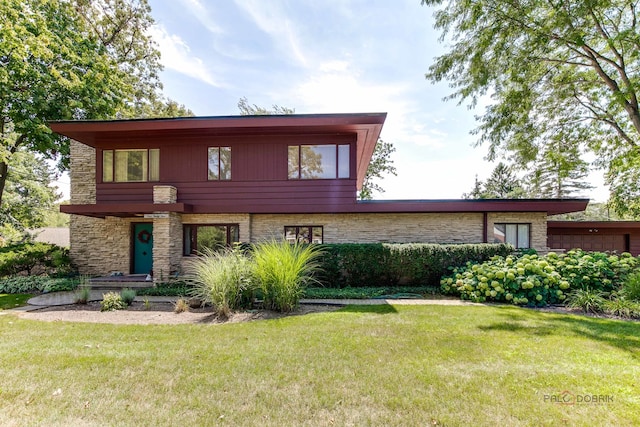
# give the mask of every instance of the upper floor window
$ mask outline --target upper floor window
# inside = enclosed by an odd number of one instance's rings
[[[518,249],[523,249],[530,248],[530,224],[500,223],[496,223],[494,226],[494,241],[497,243],[507,243],[512,245]]]
[[[350,147],[348,144],[342,145],[334,145],[294,145],[288,147],[288,175],[289,179],[325,179],[350,178]]]
[[[103,158],[103,171],[102,182],[136,182],[159,181],[159,149],[135,149],[119,150],[103,150],[102,154]]]
[[[231,147],[208,147],[208,180],[231,180]]]

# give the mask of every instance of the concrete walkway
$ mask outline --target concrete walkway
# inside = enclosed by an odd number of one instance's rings
[[[471,302],[451,299],[303,299],[299,302],[306,304],[345,305],[379,305],[383,304],[396,305],[482,305]],[[56,292],[38,295],[32,298],[27,301],[27,306],[17,308],[17,310],[23,311],[27,311],[39,309],[43,307],[74,304],[76,296],[74,292]],[[140,302],[147,300],[151,302],[175,302],[179,297],[151,296],[139,296],[134,299]],[[110,292],[107,290],[92,290],[90,293],[89,301],[99,301],[103,299],[103,294]]]

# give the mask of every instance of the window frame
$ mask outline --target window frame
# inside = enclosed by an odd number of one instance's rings
[[[298,243],[313,244],[324,244],[324,226],[320,225],[285,225],[284,230],[283,236],[285,241],[292,244],[298,242]],[[300,236],[300,228],[309,228],[309,242],[301,241]],[[287,229],[295,229],[295,240],[290,240],[287,236]],[[320,242],[314,242],[314,229],[320,229]]]
[[[102,150],[102,183],[131,183],[160,182],[160,148],[127,148],[119,149],[108,149]],[[142,180],[117,180],[117,175],[116,171],[117,167],[117,152],[145,152],[146,162],[146,169]],[[107,159],[109,159],[110,167],[106,167]],[[156,168],[152,168],[151,165],[156,165]]]
[[[182,256],[197,256],[202,250],[197,247],[197,229],[203,227],[226,227],[226,242],[225,247],[232,247],[233,243],[240,243],[240,227],[238,223],[199,223],[197,224],[183,224],[183,235]],[[236,227],[238,240],[234,242],[232,234],[232,227]],[[187,244],[187,230],[190,229],[188,247]],[[188,248],[190,252],[186,252]]]
[[[327,144],[292,144],[287,146],[287,172],[289,180],[316,180],[339,179],[351,179],[351,144],[331,143]],[[316,177],[306,178],[302,176],[302,147],[328,147],[335,147],[335,167],[334,174],[330,177]],[[290,156],[292,147],[297,150],[296,170],[297,170],[296,176],[292,176],[291,160]],[[342,176],[341,171],[341,159],[344,157],[341,154],[341,147],[346,147],[346,153],[347,159],[342,161],[346,161],[346,166],[347,176]]]
[[[496,222],[493,224],[494,230],[494,242],[499,243],[503,243],[508,244],[510,239],[508,239],[507,234],[508,226],[515,226],[516,233],[515,238],[515,242],[514,247],[517,249],[531,249],[531,239],[532,225],[531,223],[505,222]],[[520,226],[527,226],[526,239],[527,237],[527,246],[520,246]],[[496,228],[499,226],[504,226],[504,242],[500,242],[496,237]]]
[[[232,146],[208,146],[207,149],[207,181],[231,181],[232,177],[232,170],[231,166],[232,158]],[[228,176],[222,177],[221,170],[221,152],[222,148],[228,150],[229,161],[228,168]],[[212,177],[211,171],[212,172],[210,160],[210,157],[212,150],[217,150],[217,172],[216,177]]]

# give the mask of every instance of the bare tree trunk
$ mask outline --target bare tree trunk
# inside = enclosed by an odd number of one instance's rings
[[[8,170],[8,166],[7,162],[0,162],[0,208],[2,205],[3,195],[6,183]]]

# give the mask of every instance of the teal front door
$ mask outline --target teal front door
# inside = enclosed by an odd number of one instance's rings
[[[133,274],[151,274],[153,265],[153,258],[152,254],[153,244],[153,223],[135,223],[133,227]]]

